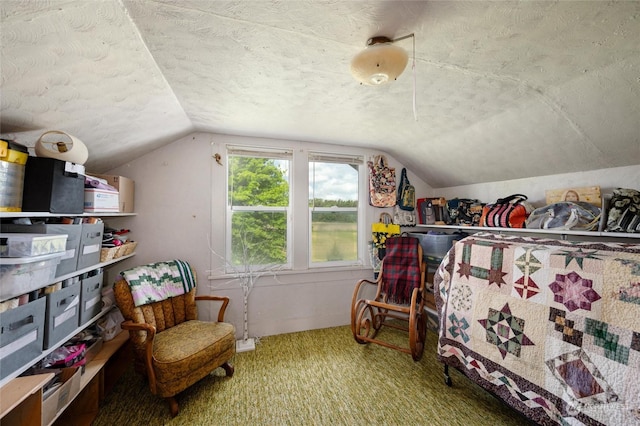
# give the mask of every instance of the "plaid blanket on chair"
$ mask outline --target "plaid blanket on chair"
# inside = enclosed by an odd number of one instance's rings
[[[414,288],[420,287],[421,281],[421,260],[418,256],[419,239],[412,237],[393,237],[386,240],[386,254],[383,260],[382,270],[383,290],[388,296],[390,302],[401,304],[410,304],[412,292]]]
[[[187,262],[179,260],[171,260],[173,261],[159,262],[140,266],[123,271],[121,274],[126,280],[130,287],[135,306],[139,306],[150,303],[160,301],[187,293],[197,286],[190,267]]]

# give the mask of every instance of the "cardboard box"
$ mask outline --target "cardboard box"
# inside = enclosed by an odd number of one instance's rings
[[[88,346],[85,355],[85,359],[87,363],[88,363],[94,359],[101,350],[103,346],[103,340],[101,337],[97,337],[95,340],[88,342]]]
[[[79,393],[81,381],[81,368],[78,367],[62,368],[59,376],[61,385],[57,386],[52,392],[48,392],[43,396],[42,413],[42,424],[47,425],[51,423],[58,413],[63,408]]]
[[[92,174],[92,176],[106,180],[108,184],[119,190],[119,212],[128,213],[134,213],[134,196],[135,184],[133,180],[129,178],[121,176],[113,175]]]
[[[119,212],[119,193],[95,188],[85,188],[84,193],[84,212],[94,213],[103,212]]]

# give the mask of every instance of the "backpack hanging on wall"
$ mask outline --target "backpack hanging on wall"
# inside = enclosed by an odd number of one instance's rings
[[[378,155],[373,162],[369,160],[368,165],[370,173],[369,183],[370,201],[370,205],[376,207],[392,207],[396,205],[396,191],[395,168],[388,167],[386,158],[382,155]]]
[[[415,207],[415,189],[410,183],[407,176],[406,168],[402,168],[400,181],[398,187],[398,191],[397,198],[398,196],[397,204],[400,209],[407,211],[414,211]]]

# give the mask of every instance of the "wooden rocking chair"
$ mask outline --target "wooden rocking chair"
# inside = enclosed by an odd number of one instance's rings
[[[410,353],[414,361],[420,360],[423,354],[427,327],[427,319],[424,307],[424,299],[426,264],[423,260],[423,251],[418,239],[413,237],[394,237],[386,239],[386,253],[376,282],[364,279],[357,282],[353,295],[351,311],[351,326],[355,341],[361,344],[374,343],[406,353]],[[403,347],[378,339],[377,335],[383,326],[409,331],[409,347]],[[365,284],[378,286],[374,298],[370,299],[361,296],[367,290]]]

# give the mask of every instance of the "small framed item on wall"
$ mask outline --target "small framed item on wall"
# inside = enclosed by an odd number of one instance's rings
[[[552,204],[558,202],[565,201],[576,202],[580,201],[589,203],[599,207],[602,206],[601,191],[599,186],[592,186],[590,187],[583,187],[567,188],[547,190],[545,192],[546,200],[546,204]]]

